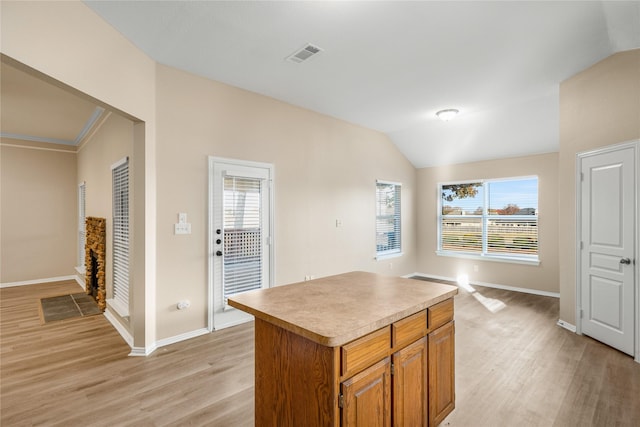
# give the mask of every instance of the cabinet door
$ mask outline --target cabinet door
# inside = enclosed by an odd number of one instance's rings
[[[393,364],[394,368],[393,379],[393,424],[397,427],[419,427],[427,425],[428,419],[427,362],[427,337],[424,337],[401,350],[393,354]]]
[[[390,389],[391,385],[390,366],[390,358],[388,357],[342,383],[343,406],[342,411],[342,427],[391,427],[391,406]]]
[[[428,355],[429,361],[428,365],[429,401],[429,426],[436,426],[454,409],[455,403],[455,392],[454,369],[455,360],[454,355],[454,322],[451,321],[428,335]]]

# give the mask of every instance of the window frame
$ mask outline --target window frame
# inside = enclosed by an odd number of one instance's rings
[[[488,179],[463,180],[459,181],[439,182],[437,188],[437,238],[436,255],[441,256],[481,260],[532,265],[540,265],[540,251],[539,238],[540,232],[539,209],[539,197],[540,189],[538,175],[527,175],[525,176],[519,176],[502,178]],[[488,239],[487,224],[490,219],[494,219],[497,215],[489,215],[488,211],[489,199],[489,193],[487,189],[490,184],[494,182],[517,181],[526,180],[529,179],[536,179],[537,184],[538,200],[537,212],[535,216],[536,222],[536,232],[538,240],[538,244],[535,255],[520,254],[512,253],[488,253]],[[480,252],[470,252],[442,249],[442,224],[443,220],[446,216],[442,213],[443,206],[442,191],[443,186],[462,184],[473,184],[480,183],[483,187],[482,215],[467,216],[467,217],[480,218],[481,225],[481,232],[482,248]],[[532,215],[503,215],[515,220],[524,219],[531,219]]]
[[[86,247],[86,182],[82,181],[78,186],[78,251],[77,255],[78,269],[84,272],[85,269]]]
[[[383,180],[376,180],[376,192],[375,203],[376,207],[375,226],[376,252],[375,259],[379,260],[384,259],[398,257],[403,255],[402,248],[402,183]],[[379,191],[378,187],[382,185],[386,186],[393,185],[394,187],[394,197],[398,198],[398,203],[395,204],[393,217],[394,225],[394,234],[396,232],[397,242],[392,249],[378,250],[378,236],[382,231],[378,229],[379,218],[389,218],[389,215],[378,215],[378,208],[379,202],[378,197]]]

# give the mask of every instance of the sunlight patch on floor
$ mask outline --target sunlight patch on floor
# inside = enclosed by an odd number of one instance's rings
[[[465,274],[460,274],[457,278],[457,283],[460,288],[468,292],[478,301],[489,311],[494,314],[506,307],[506,304],[501,301],[497,299],[485,297],[469,284],[469,277]]]

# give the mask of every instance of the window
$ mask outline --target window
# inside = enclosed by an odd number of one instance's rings
[[[496,180],[482,180],[439,185],[438,248],[438,255],[482,257],[521,262],[538,262],[538,181],[537,176]]]
[[[82,182],[78,187],[78,261],[78,267],[83,269],[85,265],[85,257],[86,235],[86,226],[85,222],[86,218],[86,183]]]
[[[223,248],[224,300],[226,305],[227,298],[235,294],[261,288],[263,284],[263,220],[262,216],[263,186],[264,179],[257,178],[224,175],[223,202]]]
[[[401,254],[401,184],[381,181],[377,181],[376,186],[376,257],[383,257],[387,255],[397,256]]]
[[[113,216],[113,244],[113,298],[109,300],[110,304],[121,316],[125,317],[129,315],[129,177],[128,158],[124,158],[112,166]]]

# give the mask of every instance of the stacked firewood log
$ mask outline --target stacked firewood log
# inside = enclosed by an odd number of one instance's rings
[[[97,296],[95,296],[96,301],[100,309],[104,311],[106,307],[106,283],[105,270],[106,248],[106,218],[87,217],[85,221],[86,229],[85,262],[85,285],[87,294],[92,294],[92,276],[93,272],[92,265],[91,252],[93,251],[97,260],[97,281],[98,287]]]

